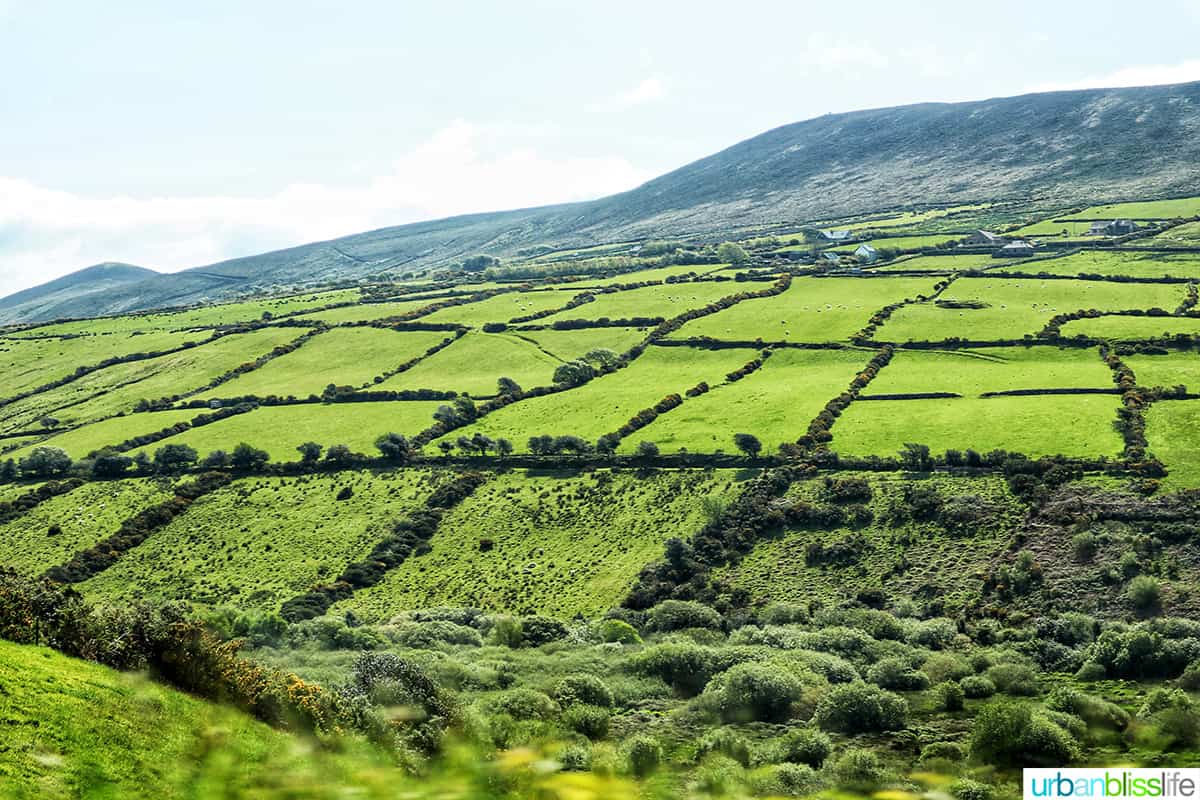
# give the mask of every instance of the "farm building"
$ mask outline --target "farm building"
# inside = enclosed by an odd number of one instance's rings
[[[848,230],[822,230],[820,233],[821,238],[826,241],[837,242],[845,242],[850,241],[853,237],[852,231]]]
[[[1033,243],[1023,240],[1015,240],[993,252],[993,257],[1003,257],[1008,258],[1027,257],[1035,254],[1035,247]]]
[[[864,243],[854,250],[854,255],[859,261],[869,263],[876,261],[879,257],[879,250],[868,244]]]
[[[966,246],[989,246],[1000,247],[1004,245],[1009,241],[1006,238],[985,230],[977,230],[962,240],[962,244]]]
[[[1126,219],[1118,219],[1110,221],[1093,221],[1087,235],[1100,236],[1119,236],[1128,234],[1137,230],[1138,226],[1132,220]]]
[[[820,260],[825,262],[834,263],[840,263],[841,254],[830,251],[823,251],[820,255]]]

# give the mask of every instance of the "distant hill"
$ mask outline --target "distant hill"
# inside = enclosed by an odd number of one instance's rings
[[[77,271],[57,279],[0,299],[0,321],[42,319],[58,315],[57,309],[87,301],[88,296],[103,292],[118,292],[131,285],[135,285],[160,274],[153,270],[120,262],[104,262]]]
[[[393,227],[224,262],[117,286],[61,295],[59,300],[15,313],[0,304],[0,321],[101,314],[217,299],[297,283],[385,274],[448,263],[482,252],[504,257],[530,245],[568,246],[663,236],[718,237],[766,223],[794,222],[869,212],[916,203],[968,202],[1035,197],[1067,203],[1195,194],[1200,183],[1200,84],[1045,93],[961,103],[931,103],[827,115],[777,128],[655,179],[631,191],[595,201],[465,216]]]

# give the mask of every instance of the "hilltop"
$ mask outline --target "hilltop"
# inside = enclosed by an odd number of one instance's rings
[[[89,296],[99,292],[118,291],[128,286],[137,284],[160,275],[155,270],[119,262],[101,262],[32,288],[21,291],[0,299],[0,319],[38,319],[50,314],[62,304],[84,301]]]
[[[769,227],[911,206],[915,202],[943,204],[1034,198],[1059,204],[1190,194],[1200,176],[1200,82],[1180,85],[1056,92],[960,103],[930,103],[827,115],[777,128],[655,179],[631,191],[590,202],[464,216],[387,228],[110,286],[82,280],[35,305],[0,301],[0,322],[86,316],[186,304],[323,281],[402,276],[428,267],[450,264],[480,252],[507,258],[532,247],[562,248],[670,236],[713,240]],[[30,291],[44,295],[51,284]]]

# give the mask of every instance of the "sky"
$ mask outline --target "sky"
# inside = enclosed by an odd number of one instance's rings
[[[1200,81],[1200,0],[1159,0],[1151,10],[1103,0],[993,4],[941,0],[827,3],[610,0],[603,2],[395,2],[239,0],[235,2],[0,0],[0,296],[99,262],[120,261],[170,271],[374,228],[457,214],[594,198],[626,189],[773,127],[833,112],[917,102],[966,100],[1050,90]]]

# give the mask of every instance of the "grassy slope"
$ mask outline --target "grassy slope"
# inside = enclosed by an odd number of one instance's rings
[[[320,393],[329,384],[358,387],[370,386],[374,378],[397,368],[452,335],[446,332],[426,331],[401,331],[365,327],[361,328],[336,328],[317,335],[292,352],[275,359],[258,369],[240,376],[216,388],[208,394],[218,396],[256,395],[262,397],[271,395],[304,397]]]
[[[423,322],[454,323],[480,327],[487,322],[507,322],[511,319],[562,306],[579,292],[550,290],[533,292],[510,292],[479,301],[442,309],[421,318]]]
[[[1122,361],[1133,370],[1139,385],[1147,387],[1170,387],[1182,384],[1188,387],[1189,391],[1196,392],[1200,391],[1200,355],[1190,351],[1183,351],[1160,355],[1135,355],[1122,357]]]
[[[439,300],[416,298],[407,300],[377,303],[363,303],[297,315],[297,319],[314,320],[332,324],[347,322],[361,322],[372,321],[410,312],[431,305]]]
[[[956,255],[919,256],[901,259],[872,270],[883,272],[905,270],[928,271],[961,270],[994,266],[995,261],[990,255],[982,254],[954,254]]]
[[[593,328],[595,329],[519,331],[515,335],[535,343],[544,350],[559,359],[565,361],[579,358],[591,350],[599,348],[608,349],[618,353],[623,353],[646,338],[646,333],[640,329],[628,328]]]
[[[420,504],[441,477],[428,471],[404,470],[384,473],[352,472],[329,476],[245,479],[199,500],[187,513],[156,533],[112,567],[79,587],[85,594],[109,598],[151,597],[276,610],[281,602],[307,589],[312,583],[335,580],[345,565],[366,555],[378,539],[390,531],[390,525]],[[335,497],[347,486],[354,492],[350,499],[338,501]]]
[[[514,471],[497,476],[444,518],[427,554],[409,559],[377,586],[362,591],[333,610],[351,609],[365,618],[386,619],[404,609],[436,605],[469,605],[563,617],[600,613],[618,603],[643,565],[661,555],[662,543],[671,536],[688,537],[704,524],[701,497],[730,494],[736,476],[730,471],[661,472],[648,477],[632,473],[551,474]],[[481,553],[479,543],[482,538],[494,541],[494,549]]]
[[[1179,333],[1188,334],[1200,334],[1200,318],[1165,317],[1105,316],[1096,318],[1075,320],[1062,326],[1062,334],[1066,336],[1082,335],[1119,341],[1168,336]]]
[[[881,279],[827,278],[800,278],[793,281],[791,286],[783,295],[744,301],[722,312],[695,320],[683,326],[672,338],[707,336],[718,339],[811,342],[844,341],[864,326],[875,312],[884,306],[905,298],[931,293],[935,278],[902,278]]]
[[[723,380],[726,374],[738,368],[755,356],[757,351],[745,349],[707,351],[673,347],[649,349],[628,367],[595,379],[583,386],[550,395],[523,400],[492,413],[470,427],[449,433],[452,440],[461,435],[471,436],[478,431],[494,438],[507,437],[519,451],[525,450],[529,437],[536,435],[576,435],[593,442],[601,435],[616,430],[638,412],[655,404],[668,394],[681,394],[702,381],[715,385]]]
[[[655,442],[663,452],[674,452],[681,448],[694,452],[736,452],[732,439],[734,433],[750,433],[762,440],[765,452],[773,452],[781,443],[793,441],[806,432],[809,424],[829,400],[847,389],[850,382],[872,356],[874,351],[854,349],[838,350],[811,350],[781,349],[770,356],[761,369],[737,382],[715,387],[708,393],[685,401],[684,405],[662,416],[645,428],[624,440],[620,450],[627,453],[643,440]]]
[[[1163,462],[1170,474],[1162,481],[1165,489],[1176,490],[1200,487],[1200,444],[1195,433],[1200,430],[1200,401],[1187,400],[1155,403],[1146,411],[1146,433],[1149,451]]]
[[[1112,427],[1121,399],[1112,395],[1081,396],[1042,396],[880,401],[861,401],[851,404],[834,425],[832,447],[837,452],[854,455],[894,455],[908,442],[927,444],[935,454],[950,449],[973,449],[982,453],[998,448],[1031,455],[1116,456],[1122,451],[1122,440]]]
[[[1069,388],[1113,388],[1112,373],[1095,349],[1063,348],[1048,346],[1022,347],[1024,346],[951,351],[899,351],[866,390],[867,394],[886,394],[932,392],[953,392],[967,397],[989,392],[1026,389]]]
[[[1090,308],[1105,310],[1149,309],[1155,307],[1173,311],[1184,299],[1184,288],[1179,285],[1141,285],[1062,280],[1010,279],[996,277],[960,278],[943,293],[941,300],[978,301],[989,304],[983,309],[956,309],[942,308],[930,303],[907,306],[896,311],[877,333],[876,338],[882,341],[937,341],[953,337],[980,339],[1018,338],[1038,333],[1055,314]]]
[[[1152,237],[1145,239],[1134,240],[1133,246],[1162,247],[1185,247],[1192,248],[1200,246],[1200,222],[1189,222],[1174,227]],[[1194,260],[1195,254],[1189,254]]]
[[[167,499],[171,496],[169,481],[154,479],[132,479],[112,482],[91,482],[75,490],[43,502],[33,509],[0,527],[0,563],[30,574],[39,574],[47,568],[67,561],[76,551],[90,546],[116,531],[122,522],[144,508]],[[51,525],[59,525],[61,533],[49,535]]]
[[[81,426],[46,439],[33,442],[9,454],[13,458],[19,459],[41,445],[57,447],[66,450],[74,459],[79,459],[98,449],[117,444],[134,437],[157,432],[181,421],[188,421],[201,414],[206,413],[207,409],[185,409],[131,414],[107,419]]]
[[[188,431],[142,448],[150,454],[165,444],[188,444],[203,455],[217,449],[231,450],[240,442],[247,442],[267,451],[273,460],[286,461],[297,460],[296,446],[313,440],[323,445],[347,444],[353,451],[375,455],[374,441],[380,436],[389,432],[413,435],[433,425],[432,413],[443,403],[436,401],[400,401],[396,402],[320,404],[266,407]]]
[[[691,309],[701,308],[712,302],[741,291],[744,287],[732,282],[693,282],[645,287],[637,289],[597,295],[594,301],[551,316],[542,321],[549,325],[562,320],[582,319],[591,320],[603,318],[618,319],[637,317],[658,317],[671,318]]]
[[[1200,257],[1196,254],[1179,254],[1112,252],[1089,250],[1058,258],[1044,259],[1034,263],[1020,263],[994,270],[997,275],[1008,271],[1026,273],[1041,273],[1072,276],[1082,274],[1115,275],[1141,278],[1178,277],[1200,277]]]
[[[502,376],[510,377],[524,388],[551,385],[555,368],[562,362],[540,350],[536,345],[511,333],[495,334],[472,332],[414,367],[379,384],[378,388],[393,390],[422,389],[451,390],[477,397],[496,395],[497,379]]]

